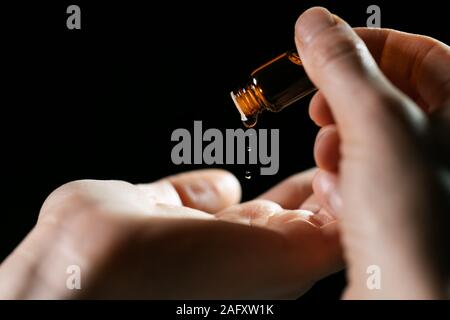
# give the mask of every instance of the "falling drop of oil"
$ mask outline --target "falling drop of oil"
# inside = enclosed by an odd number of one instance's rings
[[[251,172],[250,171],[246,171],[245,174],[245,178],[247,179],[251,179]]]
[[[258,115],[256,114],[253,115],[248,117],[246,117],[244,121],[243,119],[242,121],[245,127],[250,128],[254,127],[256,124],[258,119]]]
[[[247,150],[249,152],[253,151],[252,150],[251,147],[248,147]]]

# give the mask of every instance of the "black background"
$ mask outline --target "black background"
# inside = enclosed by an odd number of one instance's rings
[[[293,47],[294,22],[301,12],[314,5],[324,5],[355,26],[364,26],[367,18],[366,9],[369,4],[377,4],[381,7],[383,27],[430,35],[449,44],[448,15],[444,1],[409,2],[405,1],[263,1],[252,0],[230,1],[74,1],[41,1],[19,2],[2,7],[2,124],[1,128],[2,153],[2,216],[0,226],[0,262],[6,257],[34,225],[42,203],[49,193],[63,183],[82,178],[105,179],[123,179],[134,183],[151,181],[180,171],[198,169],[200,165],[176,166],[171,163],[170,152],[174,144],[170,140],[171,131],[180,127],[192,129],[194,120],[202,120],[204,128],[239,128],[241,124],[228,92],[244,83],[253,69],[274,56]],[[243,200],[249,200],[285,177],[314,165],[312,150],[317,129],[308,117],[308,97],[278,114],[264,114],[257,128],[280,128],[280,170],[276,176],[254,176],[249,180],[244,178],[246,170],[259,170],[246,165],[222,166],[235,174],[242,183]],[[343,274],[324,281],[309,293],[306,298],[337,298],[344,283]],[[66,7],[71,4],[80,5],[82,13],[82,30],[67,30],[66,25]]]

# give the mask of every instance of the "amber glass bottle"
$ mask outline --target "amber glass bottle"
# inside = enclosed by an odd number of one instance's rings
[[[284,53],[256,69],[251,74],[250,82],[245,86],[231,92],[231,96],[235,104],[241,115],[241,119],[248,128],[256,125],[258,114],[264,110],[268,110],[272,112],[277,112],[312,92],[316,90],[314,86],[308,77],[296,52],[292,50]]]

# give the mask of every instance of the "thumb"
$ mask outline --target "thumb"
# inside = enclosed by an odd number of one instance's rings
[[[338,126],[343,142],[350,136],[354,140],[355,134],[369,137],[373,133],[397,127],[399,122],[410,125],[424,122],[424,117],[414,103],[390,83],[381,72],[366,46],[348,24],[325,9],[317,7],[308,10],[301,15],[297,21],[295,28],[295,39],[298,51],[305,68],[312,81],[319,88],[329,105]],[[393,132],[385,132],[391,136]]]
[[[218,169],[205,169],[201,170],[197,170],[180,173],[157,181],[152,183],[137,185],[140,190],[144,192],[148,198],[158,202],[177,206],[181,205],[210,213],[215,213],[231,205],[238,203],[241,197],[241,187],[239,181],[234,175],[227,171]]]

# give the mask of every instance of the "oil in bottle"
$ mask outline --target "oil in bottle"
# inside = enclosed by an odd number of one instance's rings
[[[241,116],[241,119],[246,127],[253,127],[256,123],[258,119],[258,115],[264,110],[268,110],[272,112],[278,112],[312,92],[316,89],[308,77],[303,67],[300,59],[296,51],[292,50],[284,53],[256,69],[251,74],[250,80],[247,85],[231,92],[231,96]]]

